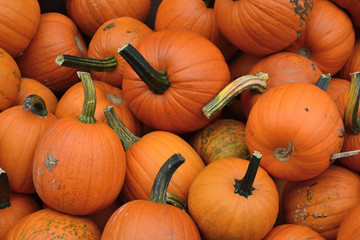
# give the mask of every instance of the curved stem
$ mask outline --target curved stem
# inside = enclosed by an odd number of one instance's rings
[[[207,8],[214,8],[214,6],[215,0],[203,0]]]
[[[40,96],[33,94],[31,94],[24,100],[23,105],[23,109],[25,110],[29,110],[33,113],[44,117],[48,115],[48,113],[45,102]]]
[[[327,89],[330,83],[331,79],[331,74],[329,73],[327,74],[322,74],[318,80],[316,84],[316,86],[317,86],[321,89],[325,91],[327,91]]]
[[[80,115],[79,115],[77,119],[82,122],[85,123],[96,123],[95,115],[96,103],[96,94],[95,89],[90,73],[86,72],[77,72],[79,77],[81,80],[83,85],[84,91],[84,99],[82,111]]]
[[[116,132],[120,139],[124,147],[125,151],[131,147],[135,142],[139,141],[140,138],[134,135],[125,125],[120,119],[116,113],[113,107],[114,106],[108,106],[103,109],[107,122],[108,122],[110,127]]]
[[[239,194],[241,196],[248,198],[248,196],[252,195],[252,193],[255,189],[253,185],[257,172],[262,155],[260,152],[254,151],[249,163],[248,168],[243,179],[239,180],[235,179],[235,183],[234,188],[235,186],[235,190],[234,192]]]
[[[184,211],[188,212],[188,207],[186,201],[178,196],[172,193],[168,192],[167,193],[167,204],[169,204],[177,207],[183,210]]]
[[[3,169],[0,168],[0,209],[3,209],[10,206],[11,205],[10,202],[9,196],[10,190],[8,177],[6,173]]]
[[[154,181],[151,192],[151,197],[150,195],[149,201],[160,203],[167,204],[167,189],[171,179],[176,170],[185,162],[185,160],[181,153],[176,153],[170,157],[162,166],[159,171]]]
[[[348,133],[356,135],[359,134],[360,130],[360,120],[358,116],[359,105],[360,89],[360,72],[355,72],[350,74],[351,76],[351,82],[347,99],[345,106],[344,119],[345,129]]]
[[[114,71],[116,68],[118,63],[117,62],[116,58],[113,56],[108,57],[104,59],[97,59],[93,58],[83,57],[68,55],[59,55],[56,59],[55,61],[58,65],[68,67],[74,68],[87,71],[94,71],[99,72]]]
[[[209,119],[219,111],[234,98],[234,97],[247,90],[254,90],[259,93],[263,93],[264,89],[267,87],[267,83],[266,83],[269,78],[268,74],[260,72],[253,75],[245,75],[236,79],[230,83],[224,88],[207,104],[202,108],[204,115]]]
[[[166,70],[160,72],[154,69],[136,49],[129,43],[125,43],[118,51],[118,52],[126,61],[138,75],[148,86],[151,91],[156,94],[161,94],[165,91],[170,87],[170,82],[168,81],[167,72]]]

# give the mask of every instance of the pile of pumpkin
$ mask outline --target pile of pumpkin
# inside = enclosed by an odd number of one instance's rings
[[[175,0],[122,0],[114,1],[62,0],[65,11],[43,11],[45,1],[29,0],[0,1],[0,239],[13,240],[28,239],[203,239],[207,240],[224,239],[260,240],[281,239],[360,239],[360,122],[358,117],[360,86],[360,43],[358,32],[360,24],[360,1],[356,0]],[[151,11],[154,17],[152,24],[149,18]]]

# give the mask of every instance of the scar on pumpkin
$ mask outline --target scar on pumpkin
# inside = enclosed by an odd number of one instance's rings
[[[45,154],[46,157],[44,165],[47,170],[51,172],[56,166],[56,165],[59,160],[58,160],[53,156],[50,154]]]

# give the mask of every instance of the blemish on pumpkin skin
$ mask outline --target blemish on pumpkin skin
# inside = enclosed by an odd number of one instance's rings
[[[46,157],[44,165],[47,170],[51,172],[52,172],[52,170],[56,167],[57,163],[59,160],[55,158],[55,157],[50,154],[45,154]]]

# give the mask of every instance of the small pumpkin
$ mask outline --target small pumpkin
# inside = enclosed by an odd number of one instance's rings
[[[269,233],[263,240],[285,240],[292,239],[290,240],[301,239],[322,240],[326,240],[321,235],[307,226],[298,225],[294,224],[281,224],[283,225],[278,225],[272,229]]]

